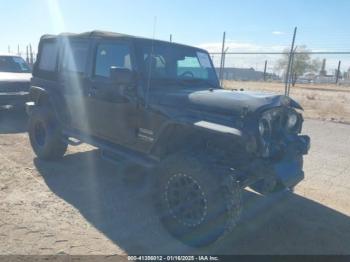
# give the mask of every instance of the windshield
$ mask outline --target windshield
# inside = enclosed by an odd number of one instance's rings
[[[0,56],[0,72],[4,72],[23,73],[30,73],[30,69],[28,65],[21,57],[11,56]]]
[[[137,48],[138,55],[138,60],[141,66],[142,75],[147,79],[163,81],[171,81],[185,83],[193,83],[204,84],[219,88],[219,85],[215,70],[212,65],[209,55],[205,52],[198,49],[189,47],[155,41],[153,43],[150,41],[148,42],[139,42]]]

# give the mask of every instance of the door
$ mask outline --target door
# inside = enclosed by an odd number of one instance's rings
[[[110,68],[113,66],[133,70],[129,41],[100,41],[96,43],[93,69],[92,75],[89,81],[89,95],[87,99],[88,108],[90,108],[89,115],[90,122],[93,134],[115,143],[127,146],[132,145],[135,141],[136,136],[135,125],[135,120],[137,119],[138,109],[136,99],[136,87],[118,86],[110,81]]]
[[[89,40],[69,40],[67,39],[64,44],[60,54],[63,57],[60,60],[59,75],[62,91],[67,106],[66,110],[67,110],[69,125],[73,128],[81,130],[87,133],[91,133],[90,125],[88,115],[88,110],[86,100],[88,93],[88,86],[86,74],[87,70],[89,49]]]

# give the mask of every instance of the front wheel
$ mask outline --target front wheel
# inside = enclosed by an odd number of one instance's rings
[[[202,246],[209,245],[234,227],[240,215],[241,207],[241,190],[234,176],[228,173],[224,174],[220,170],[208,165],[204,158],[198,156],[192,157],[187,154],[176,154],[165,160],[158,169],[157,174],[158,181],[156,189],[157,206],[162,223],[171,234],[184,243],[191,246]]]
[[[29,134],[30,142],[33,149],[38,158],[46,160],[54,160],[62,157],[65,153],[67,149],[67,143],[63,142],[61,129],[55,118],[48,110],[44,110],[44,108],[38,108],[32,111],[29,121],[29,126],[28,130]]]

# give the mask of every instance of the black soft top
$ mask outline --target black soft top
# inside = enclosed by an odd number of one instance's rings
[[[56,35],[52,35],[48,34],[42,36],[41,39],[51,39],[63,37],[76,38],[95,38],[99,37],[104,38],[102,37],[115,38],[139,38],[131,35],[117,33],[104,31],[95,30],[93,31],[86,32],[80,33],[71,33],[67,32]]]
[[[63,38],[79,39],[86,38],[106,38],[117,39],[115,38],[124,39],[131,39],[139,42],[146,41],[144,42],[155,41],[161,43],[182,46],[184,47],[195,48],[202,51],[207,52],[206,50],[191,46],[170,42],[159,40],[155,40],[148,38],[141,37],[124,34],[112,32],[96,30],[93,30],[95,31],[91,31],[82,33],[67,33],[69,32],[59,34],[57,35],[51,35],[47,34],[42,36],[41,39],[42,40],[56,39]]]

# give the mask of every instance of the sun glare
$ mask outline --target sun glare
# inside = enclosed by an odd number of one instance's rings
[[[76,74],[71,74],[68,72],[64,72],[65,84],[71,91],[65,94],[65,101],[68,106],[68,110],[72,116],[76,115],[79,122],[79,128],[91,134],[91,130],[87,112],[87,108],[85,103],[85,99],[89,99],[84,95],[83,88],[84,88],[81,77]],[[87,158],[83,158],[86,162],[86,170],[88,170],[84,184],[90,189],[88,195],[91,199],[91,203],[99,203],[96,181],[96,177],[97,173],[94,155],[89,153]],[[49,10],[54,33],[56,34],[70,31],[66,26],[62,12],[58,0],[50,0],[46,2]],[[61,56],[63,60],[67,59],[67,63],[72,71],[77,71],[77,67],[74,55],[72,51],[72,47],[71,43],[67,37],[63,37],[62,39],[64,46],[64,50]],[[97,217],[99,212],[96,212]]]

